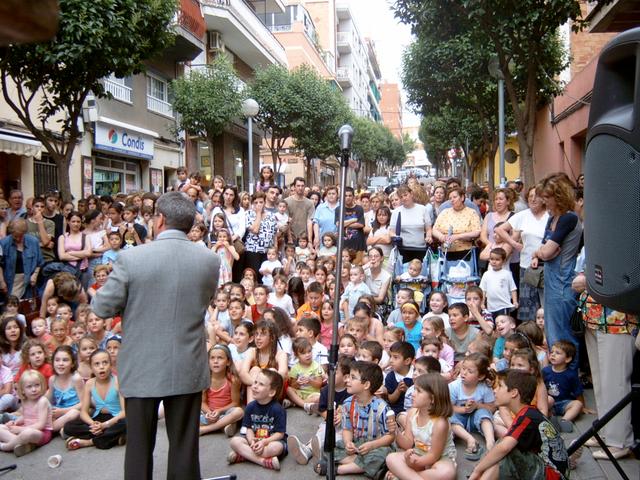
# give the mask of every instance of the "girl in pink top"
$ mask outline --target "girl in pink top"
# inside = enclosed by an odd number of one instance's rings
[[[17,390],[22,402],[22,416],[16,420],[0,425],[0,451],[13,451],[16,456],[22,456],[32,451],[37,447],[48,444],[52,437],[52,417],[51,406],[46,396],[47,386],[44,376],[36,370],[26,370],[19,379]]]
[[[209,364],[211,375],[211,383],[209,388],[203,392],[201,406],[200,431],[201,435],[223,429],[226,435],[232,437],[237,431],[237,422],[243,418],[244,413],[240,405],[240,393],[241,383],[234,367],[230,350],[226,345],[216,344],[209,351]]]

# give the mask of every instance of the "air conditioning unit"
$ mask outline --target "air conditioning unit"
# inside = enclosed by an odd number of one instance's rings
[[[208,31],[209,43],[209,51],[224,51],[224,44],[222,38],[222,34],[217,31]]]

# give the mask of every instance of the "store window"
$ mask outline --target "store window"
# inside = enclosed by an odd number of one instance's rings
[[[98,195],[115,195],[119,193],[131,193],[140,190],[140,173],[139,164],[133,161],[119,160],[99,157],[95,159],[94,178],[94,192]]]
[[[206,178],[210,179],[212,175],[213,156],[211,151],[207,142],[202,141],[198,141],[198,150],[199,170]]]

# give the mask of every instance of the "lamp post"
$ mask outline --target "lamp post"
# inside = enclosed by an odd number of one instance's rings
[[[498,57],[492,57],[488,66],[489,74],[494,78],[498,80],[498,93],[499,137],[499,168],[500,186],[502,187],[506,186],[505,167],[505,157],[504,159],[505,145],[504,118],[504,75],[500,68]]]
[[[253,157],[253,143],[252,139],[253,133],[253,118],[259,113],[259,105],[253,98],[245,99],[242,104],[242,112],[245,117],[247,117],[248,125],[248,153],[249,161],[248,166],[249,186],[248,191],[251,196],[254,192]]]
[[[335,463],[334,459],[335,443],[335,426],[334,422],[335,406],[335,375],[338,357],[338,329],[340,296],[336,295],[334,301],[334,313],[332,337],[329,357],[327,411],[324,449],[327,455],[327,479],[335,480]],[[339,129],[338,135],[340,139],[341,161],[340,197],[338,208],[338,228],[336,268],[336,272],[342,272],[342,254],[344,239],[344,207],[347,170],[351,151],[351,146],[354,130],[350,125],[346,124]],[[341,284],[341,275],[336,275],[335,286],[336,292],[340,292]]]

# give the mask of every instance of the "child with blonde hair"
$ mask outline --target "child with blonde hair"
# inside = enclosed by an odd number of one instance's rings
[[[22,456],[32,451],[36,448],[50,442],[53,430],[51,408],[49,401],[45,395],[47,390],[46,381],[43,375],[35,370],[29,369],[24,371],[18,382],[17,391],[22,403],[22,415],[16,420],[0,425],[0,451],[13,451],[17,457]]]

